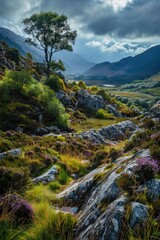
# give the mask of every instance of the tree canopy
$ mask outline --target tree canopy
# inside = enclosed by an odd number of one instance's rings
[[[34,14],[29,18],[24,19],[23,22],[25,26],[24,30],[29,36],[26,40],[26,42],[44,51],[45,61],[45,62],[47,69],[47,75],[49,78],[52,65],[52,60],[53,54],[59,51],[63,50],[72,51],[72,46],[75,42],[76,37],[77,35],[76,31],[72,31],[67,21],[67,17],[64,15],[58,15],[57,13],[51,12],[40,12],[42,13]]]

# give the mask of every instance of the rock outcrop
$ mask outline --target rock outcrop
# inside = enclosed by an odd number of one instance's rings
[[[92,130],[84,132],[77,134],[75,134],[76,137],[84,139],[88,139],[98,144],[105,143],[108,141],[106,140],[112,141],[116,141],[123,140],[131,136],[133,133],[137,128],[137,126],[132,122],[128,120],[127,121],[119,122],[121,123],[111,125],[107,127],[105,127],[97,131],[96,130]]]
[[[157,102],[157,103],[153,105],[153,106],[150,110],[148,114],[148,116],[157,120],[160,121],[160,101]]]
[[[98,109],[104,109],[106,104],[105,103],[105,102],[102,96],[98,95],[88,94],[90,93],[86,90],[80,89],[82,90],[77,91],[75,95],[75,97],[78,103],[78,107],[80,107],[94,114],[96,113]]]
[[[65,203],[73,207],[78,207],[78,222],[75,231],[75,240],[88,240],[92,239],[97,240],[102,240],[106,239],[111,240],[117,240],[122,233],[122,229],[124,228],[124,220],[126,216],[127,212],[127,207],[129,198],[126,196],[124,196],[124,192],[120,189],[117,183],[118,178],[124,173],[132,174],[132,172],[136,164],[135,157],[146,155],[146,150],[143,152],[141,152],[137,155],[133,155],[120,158],[116,160],[114,165],[109,168],[104,166],[93,171],[83,178],[74,182],[71,186],[65,189],[62,193],[58,194],[58,198],[63,198]],[[145,205],[135,201],[130,201],[130,215],[128,219],[128,226],[134,231],[139,224],[143,224],[148,217],[149,211],[148,207]],[[159,180],[154,179],[146,183],[145,187],[148,186],[148,191],[149,195],[156,199],[159,194],[160,182]],[[137,190],[144,191],[143,186]]]
[[[35,183],[39,183],[40,182],[44,184],[45,184],[52,181],[56,179],[56,176],[58,172],[58,170],[56,166],[52,166],[49,170],[40,176],[37,177],[33,179],[34,184]]]
[[[22,153],[21,149],[17,148],[19,149],[14,149],[1,153],[0,154],[0,159],[2,159],[9,156],[16,157],[23,155],[22,154]]]

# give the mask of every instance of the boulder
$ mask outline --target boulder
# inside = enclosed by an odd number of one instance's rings
[[[90,93],[86,90],[82,89],[76,92],[75,97],[76,98],[78,103],[78,107],[80,107],[94,114],[96,113],[98,109],[104,109],[105,107],[105,102],[102,96],[98,95],[88,94]]]
[[[132,210],[129,221],[129,224],[132,229],[134,229],[137,225],[142,224],[144,223],[148,216],[148,207],[145,205],[138,202],[132,202],[131,208]]]
[[[117,240],[121,229],[122,222],[122,218],[123,218],[125,214],[125,210],[124,206],[126,201],[126,197],[121,197],[111,203],[108,207],[107,207],[105,212],[100,215],[102,216],[98,217],[98,214],[93,216],[93,217],[90,222],[86,222],[84,218],[84,223],[83,230],[81,229],[80,231],[81,226],[78,227],[77,232],[76,240],[90,240],[88,239],[101,240],[107,239],[110,240]],[[87,227],[86,229],[85,223],[87,223]],[[80,234],[77,233],[80,232]]]
[[[0,153],[0,159],[2,159],[8,156],[12,156],[15,157],[23,155],[22,154],[22,153],[21,149],[17,148],[19,149],[13,149],[6,152]]]
[[[55,93],[56,96],[60,101],[61,102],[67,107],[68,107],[73,105],[71,99],[68,94],[64,91],[63,90],[59,90],[59,91]]]
[[[149,115],[149,117],[153,118],[159,121],[160,119],[160,101],[157,102],[157,103],[152,106],[154,107],[152,107],[147,115]]]
[[[42,136],[46,134],[52,133],[52,132],[57,134],[60,133],[60,129],[56,126],[46,126],[38,128],[35,132],[36,135]]]
[[[146,183],[140,186],[139,187],[137,190],[137,192],[142,192],[147,191],[147,194],[149,198],[153,200],[157,200],[160,195],[160,179],[153,179],[146,182]]]
[[[56,166],[53,165],[48,171],[41,175],[33,179],[34,184],[35,183],[39,183],[40,182],[44,184],[48,183],[56,179],[56,175],[58,174],[58,170]]]
[[[121,118],[122,116],[123,115],[119,112],[118,111],[115,107],[111,105],[107,105],[107,110],[111,113],[116,117],[117,117]]]

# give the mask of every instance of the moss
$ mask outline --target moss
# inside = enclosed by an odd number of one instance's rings
[[[97,110],[96,114],[96,118],[101,119],[114,119],[113,115],[109,113],[105,110],[104,109],[101,109]]]

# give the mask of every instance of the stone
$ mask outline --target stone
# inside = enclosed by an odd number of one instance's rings
[[[112,202],[114,203],[109,204],[105,212],[100,215],[102,216],[95,215],[91,221],[87,223],[87,227],[83,225],[83,229],[81,229],[81,226],[77,225],[77,234],[75,239],[78,240],[87,240],[91,239],[98,240],[117,240],[121,229],[122,222],[122,218],[123,218],[125,213],[125,209],[124,206],[127,199],[123,196]],[[84,221],[84,225],[86,223],[85,219]]]
[[[50,182],[56,179],[56,175],[58,174],[58,170],[56,166],[54,164],[48,171],[41,175],[33,179],[34,184],[35,183],[39,183],[40,182],[45,184]]]
[[[107,127],[103,127],[103,128],[96,131],[97,130],[92,130],[79,133],[80,134],[76,134],[73,136],[77,137],[90,140],[98,144],[102,144],[109,140],[110,141],[115,141],[124,140],[133,134],[134,131],[136,131],[137,127],[134,123],[128,120],[127,121],[119,122],[121,123],[111,125]]]
[[[66,106],[72,106],[73,105],[71,99],[68,94],[64,91],[63,90],[59,90],[59,91],[55,93],[56,96],[59,100],[61,102]]]
[[[2,159],[6,157],[11,155],[11,156],[15,157],[23,155],[22,154],[22,153],[21,149],[17,148],[19,149],[13,149],[6,152],[0,153],[0,159]]]
[[[96,113],[98,109],[105,109],[105,102],[102,96],[98,95],[88,94],[90,93],[86,90],[82,89],[76,92],[75,97],[76,98],[78,102],[77,107],[80,107],[90,112],[95,114]]]
[[[118,111],[115,107],[111,105],[107,105],[107,111],[108,109],[110,113],[111,113],[116,117],[117,117],[121,118],[122,116],[123,115],[119,112]]]
[[[56,126],[43,126],[45,127],[41,127],[36,130],[35,134],[42,136],[53,132],[56,133],[60,133],[60,129]]]
[[[160,179],[153,179],[146,182],[146,183],[140,186],[139,187],[137,190],[137,192],[142,192],[147,191],[147,194],[149,198],[153,200],[157,200],[160,195]]]
[[[148,207],[145,205],[138,202],[132,202],[131,208],[132,210],[130,211],[132,211],[130,216],[129,223],[130,227],[134,229],[137,225],[144,223],[148,216]]]
[[[17,127],[15,130],[16,132],[23,133],[24,129],[21,127]]]

